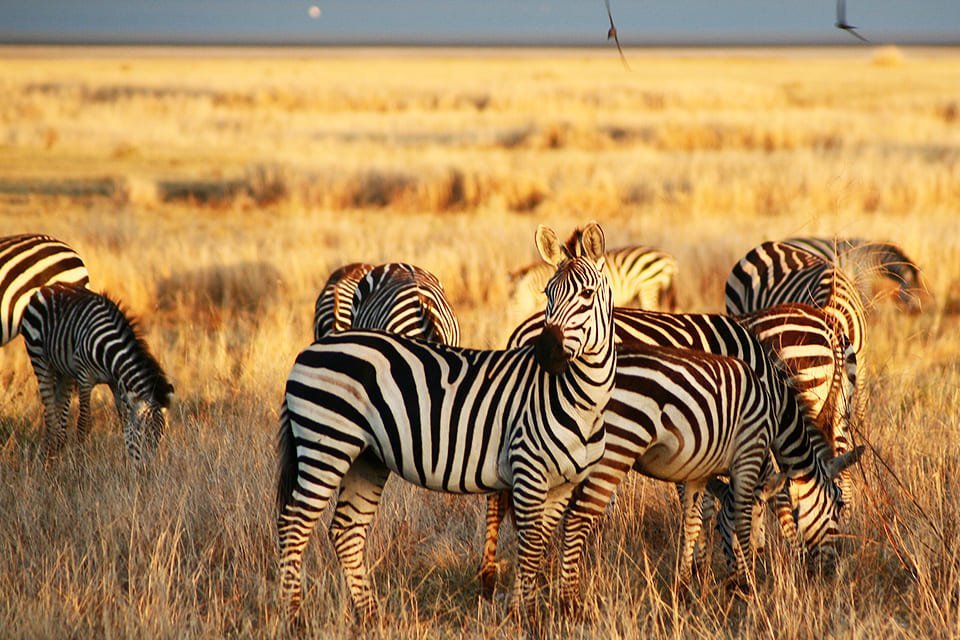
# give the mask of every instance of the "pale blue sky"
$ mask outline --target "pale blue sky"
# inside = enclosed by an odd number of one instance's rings
[[[32,41],[225,42],[324,44],[391,43],[554,43],[604,44],[608,25],[603,0],[78,0],[0,0],[0,42]],[[855,44],[853,37],[833,28],[835,0],[612,0],[614,15],[623,44],[636,46],[673,42],[772,43],[811,42]],[[847,19],[875,42],[960,42],[960,0],[847,0]],[[311,19],[310,8],[316,4],[320,16]]]

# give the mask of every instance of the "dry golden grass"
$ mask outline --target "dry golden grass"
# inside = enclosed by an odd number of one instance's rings
[[[953,50],[648,51],[631,55],[631,73],[608,51],[414,51],[28,50],[0,50],[0,235],[44,231],[69,242],[86,258],[94,287],[110,290],[142,318],[149,343],[177,386],[177,399],[156,466],[141,478],[129,469],[107,392],[95,393],[95,428],[86,447],[45,467],[37,457],[42,412],[32,371],[19,340],[0,351],[0,376],[6,392],[0,411],[0,549],[0,635],[7,637],[99,636],[202,637],[283,635],[277,608],[273,523],[276,411],[293,356],[309,341],[314,298],[330,270],[348,261],[410,260],[438,274],[460,317],[466,346],[498,347],[509,328],[506,273],[534,258],[533,231],[540,221],[564,230],[591,218],[602,222],[610,245],[641,243],[662,247],[679,258],[681,308],[717,312],[726,275],[736,258],[762,240],[801,234],[833,234],[894,240],[923,266],[933,299],[922,317],[901,317],[889,303],[879,303],[870,323],[869,418],[862,435],[876,448],[862,463],[862,502],[852,516],[839,578],[812,578],[775,543],[764,557],[755,601],[733,601],[709,570],[699,599],[684,605],[672,597],[679,520],[672,487],[634,477],[626,484],[590,560],[585,622],[564,623],[546,606],[550,636],[564,630],[570,637],[957,637],[960,633],[960,333],[960,130],[957,126],[960,54]],[[478,602],[474,575],[482,530],[482,500],[434,494],[391,480],[370,540],[369,558],[383,614],[374,630],[383,637],[516,637],[506,601]],[[319,637],[351,637],[348,596],[329,544],[321,532],[308,553],[304,631]],[[506,534],[505,581],[509,587],[512,534]]]

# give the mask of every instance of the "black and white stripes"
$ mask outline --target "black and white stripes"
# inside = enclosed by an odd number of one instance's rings
[[[104,296],[75,285],[57,284],[39,289],[24,312],[22,327],[27,349],[36,374],[45,410],[47,454],[53,454],[63,446],[71,396],[76,383],[79,399],[78,440],[83,441],[89,428],[90,418],[90,394],[95,385],[105,383],[110,386],[123,426],[124,440],[133,464],[140,465],[149,458],[163,434],[173,388],[135,327],[115,302]]]
[[[613,385],[614,365],[611,290],[604,273],[603,236],[598,226],[590,225],[583,231],[583,257],[571,257],[551,230],[540,228],[536,242],[543,258],[557,268],[547,287],[547,323],[535,345],[507,351],[483,351],[453,348],[382,333],[355,331],[331,335],[301,352],[288,379],[280,427],[280,474],[278,486],[278,525],[281,587],[284,600],[293,613],[299,608],[301,593],[301,557],[313,529],[334,492],[340,492],[330,532],[358,614],[365,617],[375,610],[374,600],[364,565],[364,540],[389,470],[418,485],[444,491],[478,493],[512,489],[520,541],[517,602],[531,605],[536,576],[547,540],[576,484],[581,481],[604,452],[603,412]]]
[[[24,234],[0,238],[0,347],[19,335],[22,315],[33,293],[42,286],[59,282],[84,286],[88,283],[89,277],[86,266],[78,254],[66,244],[47,235],[33,234]]]

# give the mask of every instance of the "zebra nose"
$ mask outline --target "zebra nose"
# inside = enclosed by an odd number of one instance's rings
[[[535,357],[538,364],[547,372],[555,375],[564,372],[568,365],[568,357],[563,348],[563,334],[562,329],[554,325],[545,325],[535,344]]]

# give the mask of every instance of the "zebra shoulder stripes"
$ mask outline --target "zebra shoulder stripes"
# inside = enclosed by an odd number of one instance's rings
[[[319,340],[326,335],[334,331],[344,331],[352,326],[352,313],[353,297],[359,283],[375,266],[364,263],[351,263],[335,270],[330,276],[319,294],[315,304],[314,325],[314,339]]]
[[[28,353],[34,368],[45,409],[46,447],[48,455],[56,452],[64,444],[71,397],[75,383],[79,399],[78,440],[84,441],[90,425],[90,395],[94,386],[103,383],[110,385],[122,423],[125,445],[134,464],[141,465],[151,456],[165,430],[166,416],[174,389],[135,326],[111,298],[76,285],[56,284],[39,289],[32,298],[23,315],[23,332]]]
[[[89,279],[87,269],[79,255],[65,243],[46,235],[36,234],[24,234],[0,238],[0,347],[19,335],[23,312],[35,291],[42,286],[59,282],[87,286]]]
[[[883,242],[872,242],[857,238],[798,237],[785,240],[786,243],[803,249],[842,269],[856,284],[866,307],[870,304],[875,296],[874,281],[878,278],[886,278],[897,286],[897,301],[902,308],[911,313],[919,313],[922,309],[922,297],[926,290],[923,284],[919,267],[895,244]]]
[[[537,245],[544,260],[555,265],[555,273],[547,285],[546,325],[535,344],[503,352],[454,348],[378,332],[354,331],[330,335],[300,353],[287,382],[279,432],[278,529],[281,594],[289,613],[296,614],[301,603],[301,555],[318,520],[336,489],[340,489],[330,533],[358,615],[366,619],[376,608],[364,561],[365,538],[389,470],[418,485],[449,492],[484,493],[512,489],[520,546],[516,603],[529,608],[545,545],[575,487],[602,455],[604,447],[603,411],[612,390],[615,364],[611,291],[604,272],[603,233],[595,223],[583,231],[583,256],[571,257],[552,231],[542,226],[537,233]]]

